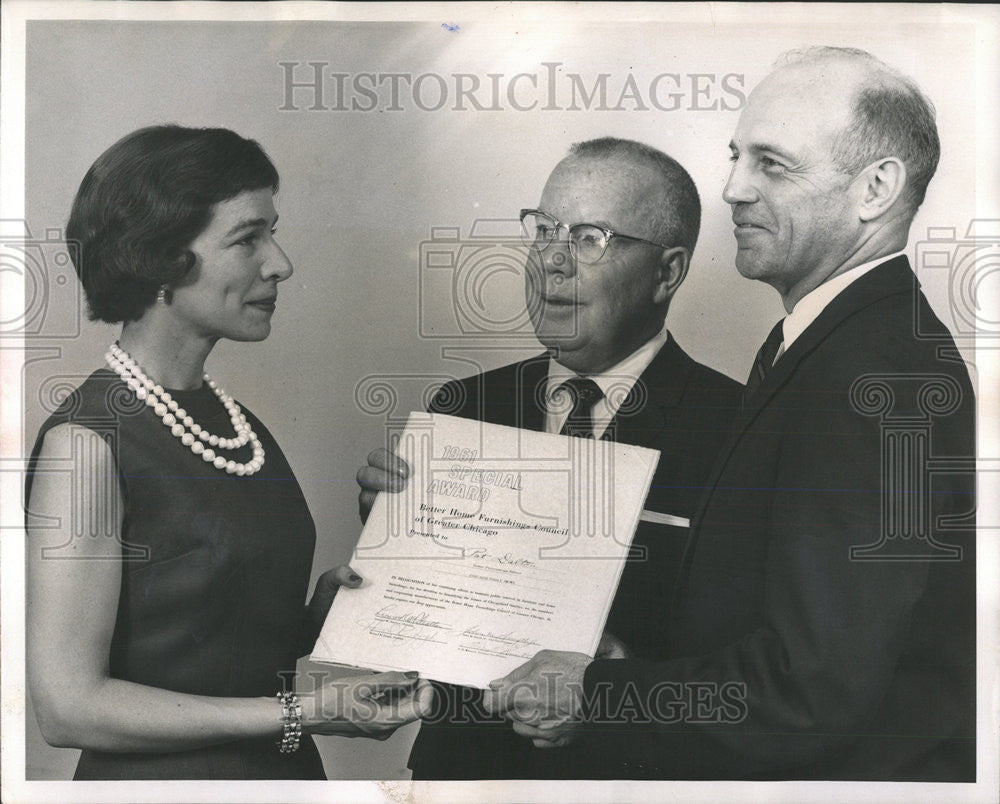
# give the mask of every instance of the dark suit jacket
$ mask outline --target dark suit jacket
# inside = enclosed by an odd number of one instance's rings
[[[975,781],[975,674],[974,397],[968,374],[946,329],[931,312],[904,257],[877,266],[841,293],[778,361],[737,421],[734,435],[722,451],[692,527],[678,584],[665,661],[594,661],[585,674],[591,728],[618,736],[605,744],[630,775],[642,778],[699,778]]]
[[[660,450],[661,455],[644,508],[690,519],[713,462],[714,456],[723,443],[739,404],[741,385],[693,360],[670,337],[623,403],[608,431],[617,441]],[[581,746],[541,750],[512,732],[510,723],[482,712],[480,691],[438,684],[437,709],[422,725],[408,763],[418,779],[548,778],[584,777],[592,760]],[[667,656],[666,632],[674,583],[687,534],[687,528],[641,522],[633,541],[632,556],[624,570],[606,628],[625,642],[637,656],[659,658]],[[532,430],[543,430],[548,357],[544,355],[443,386],[430,407],[433,411]]]

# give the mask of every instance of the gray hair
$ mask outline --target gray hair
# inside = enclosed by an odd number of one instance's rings
[[[697,240],[700,226],[701,206],[698,192],[693,180],[686,170],[674,159],[656,148],[636,141],[612,137],[603,137],[574,144],[570,149],[570,156],[599,159],[619,158],[634,164],[647,166],[659,176],[664,196],[669,201],[656,220],[660,241],[667,244],[683,246],[693,253]]]
[[[901,199],[915,213],[924,199],[927,187],[936,170],[940,155],[940,145],[935,120],[934,106],[913,81],[864,50],[821,46],[786,53],[779,61],[779,67],[827,61],[849,62],[867,69],[867,76],[861,83],[853,99],[852,118],[834,141],[833,156],[836,164],[845,173],[855,175],[868,165],[882,158],[895,157],[904,163],[907,173],[907,182]]]

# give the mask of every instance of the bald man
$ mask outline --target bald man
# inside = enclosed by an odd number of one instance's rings
[[[936,168],[939,151],[933,108],[912,82],[862,50],[820,48],[792,55],[750,94],[730,145],[733,169],[723,194],[735,222],[736,267],[743,276],[772,285],[780,295],[788,315],[775,326],[753,364],[734,434],[723,448],[692,522],[661,658],[592,659],[581,654],[545,651],[494,685],[485,706],[512,718],[524,738],[596,745],[594,775],[631,778],[823,779],[975,782],[975,685],[974,398],[969,376],[949,333],[928,306],[904,253],[910,226]],[[928,458],[943,458],[950,471],[929,474]]]

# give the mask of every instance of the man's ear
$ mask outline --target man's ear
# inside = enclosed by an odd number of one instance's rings
[[[862,221],[870,221],[878,218],[892,208],[904,190],[908,179],[905,164],[896,157],[886,157],[871,164],[859,175],[857,181],[862,182],[859,204],[859,216]]]
[[[688,271],[690,260],[690,253],[686,247],[676,247],[662,251],[658,267],[658,279],[655,291],[654,300],[656,304],[662,304],[668,302],[685,279]]]

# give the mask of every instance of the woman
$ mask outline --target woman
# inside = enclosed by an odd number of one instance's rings
[[[310,688],[300,701],[290,694],[296,657],[310,650],[339,582],[356,587],[362,580],[344,567],[323,574],[308,608],[304,607],[316,532],[300,487],[276,443],[263,425],[204,374],[205,360],[219,338],[256,342],[269,336],[279,285],[293,270],[275,239],[277,172],[258,144],[227,130],[159,126],[136,131],[111,147],[91,166],[76,196],[67,230],[92,318],[124,324],[105,361],[56,411],[39,433],[28,475],[29,514],[27,635],[30,688],[43,736],[52,745],[83,748],[75,779],[326,778],[310,734],[385,736],[430,709],[430,688],[414,674],[389,673],[338,679]],[[70,455],[76,468],[72,473],[44,471]]]

